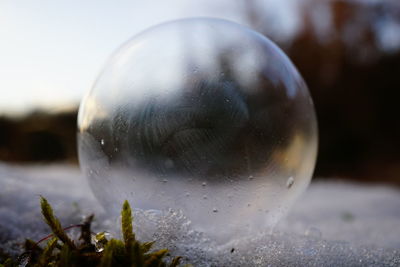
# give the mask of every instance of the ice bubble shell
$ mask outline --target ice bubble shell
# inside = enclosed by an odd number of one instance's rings
[[[238,24],[224,20],[207,18],[195,18],[169,22],[153,27],[134,37],[117,50],[107,63],[95,84],[81,103],[78,119],[78,131],[79,155],[81,166],[96,197],[109,213],[118,213],[125,198],[136,208],[163,212],[170,209],[182,212],[191,222],[192,227],[220,243],[227,242],[233,238],[271,229],[309,183],[315,164],[317,145],[317,127],[313,104],[306,85],[298,72],[286,55],[273,43],[263,35]]]

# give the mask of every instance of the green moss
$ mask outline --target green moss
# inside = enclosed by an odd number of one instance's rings
[[[96,245],[92,240],[91,223],[93,219],[93,215],[88,217],[83,223],[76,226],[81,228],[81,234],[79,240],[72,240],[66,233],[57,217],[54,214],[51,206],[45,198],[41,197],[41,208],[44,219],[53,233],[52,237],[43,248],[38,243],[31,240],[26,240],[25,245],[25,251],[17,260],[7,259],[0,267],[15,267],[21,265],[26,261],[26,266],[40,267],[43,266],[83,266],[87,267],[96,266],[106,267],[117,266],[148,267],[153,266],[169,266],[173,267],[179,265],[181,257],[176,257],[172,259],[170,263],[165,262],[165,257],[168,253],[168,249],[163,249],[156,251],[151,251],[154,242],[148,242],[142,243],[137,240],[133,231],[132,222],[133,220],[131,208],[127,201],[124,202],[121,213],[121,225],[123,240],[112,239],[108,240],[104,232],[95,235]]]

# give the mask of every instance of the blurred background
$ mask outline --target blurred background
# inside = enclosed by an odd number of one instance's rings
[[[248,26],[271,38],[285,51],[300,71],[309,87],[315,104],[319,126],[320,144],[315,175],[318,179],[337,177],[365,182],[386,183],[400,186],[400,0],[394,0],[218,0],[120,1],[112,3],[108,1],[56,1],[44,0],[40,2],[12,0],[0,2],[0,161],[16,164],[49,163],[56,162],[78,164],[76,148],[76,120],[79,101],[94,82],[103,65],[112,52],[133,35],[151,26],[165,21],[187,17],[201,16],[225,18]]]

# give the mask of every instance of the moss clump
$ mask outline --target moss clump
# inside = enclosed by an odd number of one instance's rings
[[[108,240],[104,232],[97,234],[94,239],[96,243],[93,243],[91,228],[91,223],[93,219],[93,215],[88,217],[85,222],[77,226],[81,228],[81,234],[79,240],[72,240],[65,232],[56,216],[54,214],[52,208],[45,198],[41,197],[41,208],[44,219],[51,229],[53,233],[52,238],[47,243],[45,247],[38,246],[41,241],[37,242],[26,240],[25,245],[25,252],[16,260],[9,259],[0,265],[0,267],[32,266],[36,267],[45,266],[83,266],[87,267],[96,266],[106,267],[115,266],[130,266],[134,267],[149,266],[178,266],[180,261],[181,257],[174,257],[169,264],[163,261],[169,250],[163,249],[156,251],[150,251],[154,242],[146,242],[142,243],[137,240],[133,232],[132,221],[133,221],[131,207],[127,201],[124,202],[121,213],[122,220],[121,221],[123,240],[112,239]]]

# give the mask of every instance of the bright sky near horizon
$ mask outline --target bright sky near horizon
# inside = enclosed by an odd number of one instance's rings
[[[39,2],[35,1],[7,1],[0,1],[0,113],[17,114],[36,108],[43,108],[57,110],[77,104],[83,95],[92,85],[103,65],[112,52],[128,39],[144,29],[164,21],[193,16],[214,16],[223,17],[218,7],[212,12],[206,12],[200,8],[192,1],[184,0],[162,1],[153,0],[141,1],[118,1],[118,3],[109,1],[81,1],[77,0],[59,1],[43,0]],[[229,18],[229,14],[224,17]]]
[[[248,4],[247,0],[232,1],[228,0],[145,0],[122,0],[118,1],[92,0],[81,1],[77,0],[44,0],[38,1],[16,0],[0,0],[0,114],[20,114],[37,108],[49,110],[60,110],[76,106],[84,94],[92,85],[107,59],[121,44],[142,30],[159,23],[180,18],[205,16],[222,18],[249,25],[243,15],[243,5]],[[255,0],[262,4],[263,8],[268,11],[268,15],[279,28],[278,34],[289,35],[299,27],[299,22],[293,9],[300,0]]]

